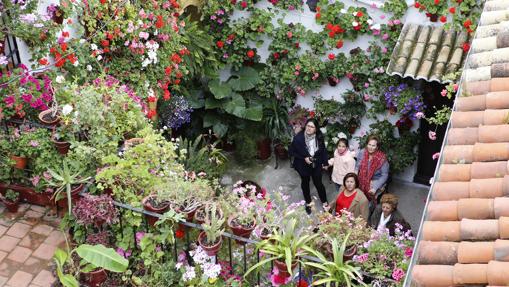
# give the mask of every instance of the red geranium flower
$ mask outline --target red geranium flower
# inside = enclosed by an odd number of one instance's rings
[[[414,7],[416,8],[420,8],[420,3],[419,2],[415,2]]]
[[[312,118],[316,117],[315,116],[315,112],[314,111],[310,111],[309,113],[309,117]]]
[[[220,40],[216,42],[216,46],[221,49],[222,48],[224,47],[224,42]]]
[[[255,52],[253,50],[249,50],[250,51],[247,51],[246,55],[248,56],[246,57],[253,58],[255,56]]]
[[[175,232],[177,233],[174,235],[178,238],[183,238],[185,236],[185,232],[183,230],[179,229]]]
[[[329,60],[334,60],[335,58],[335,54],[334,53],[330,53],[328,56]]]
[[[334,31],[330,31],[328,34],[330,38],[334,38],[335,34]]]
[[[156,24],[156,28],[159,29],[163,28],[164,27],[164,23],[163,18],[161,15],[159,15],[155,18],[157,18]]]
[[[445,23],[447,21],[447,17],[445,16],[441,16],[440,19],[441,22]]]
[[[275,52],[273,55],[273,56],[275,59],[279,59],[280,56],[279,53]]]
[[[472,23],[470,19],[468,19],[464,21],[463,25],[465,28],[469,28],[470,27]]]
[[[302,280],[299,280],[297,287],[308,287],[309,285],[305,280],[301,279]]]
[[[60,44],[60,47],[63,52],[65,52],[67,49],[67,43],[64,42]]]
[[[357,31],[361,29],[361,26],[359,25],[357,26],[355,26],[354,29],[355,30]]]
[[[321,18],[321,14],[320,13],[316,13],[315,15],[315,19],[320,19]]]
[[[441,0],[434,0],[434,3],[435,5],[439,5],[440,1]]]
[[[455,14],[455,7],[451,7],[450,6],[449,11],[451,14]]]
[[[101,44],[103,47],[108,47],[109,45],[109,41],[107,40],[103,40],[102,39]]]
[[[62,31],[62,37],[69,37],[69,32],[65,31]]]
[[[156,116],[156,112],[155,110],[152,110],[148,111],[147,117],[151,119],[155,116]]]
[[[40,65],[48,65],[49,62],[48,61],[46,58],[40,58],[42,59],[38,59],[40,60],[38,61]]]
[[[106,4],[107,2],[107,0],[100,0],[101,5],[102,4]]]
[[[108,33],[107,31],[106,36],[109,40],[111,40],[115,37],[114,36],[112,33]]]
[[[298,42],[296,42],[295,45],[296,48],[299,48],[300,47],[300,43]]]
[[[173,67],[169,66],[165,68],[165,73],[166,75],[170,75],[172,72],[172,68]]]
[[[338,49],[343,47],[343,42],[344,41],[340,40],[336,43],[336,48],[338,48]]]
[[[358,11],[356,16],[358,17],[362,17],[363,15],[362,11]]]
[[[174,63],[178,64],[182,62],[182,61],[181,57],[177,54],[176,53],[172,55],[171,59]]]
[[[169,100],[171,97],[171,92],[170,94],[169,90],[165,89],[164,91],[164,95],[163,96],[164,100]]]
[[[332,30],[333,25],[331,23],[327,23],[326,28],[326,29],[331,30]]]
[[[246,8],[248,5],[246,1],[242,1],[241,3],[241,7],[244,8]]]
[[[463,49],[465,53],[469,51],[470,49],[470,44],[467,42],[466,41],[463,45]]]

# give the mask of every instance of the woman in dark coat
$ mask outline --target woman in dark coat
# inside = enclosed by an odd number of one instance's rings
[[[381,199],[381,203],[376,208],[371,216],[369,221],[369,225],[373,228],[379,231],[386,229],[388,230],[390,235],[395,236],[396,224],[402,225],[400,228],[402,232],[412,229],[408,223],[397,209],[398,201],[398,197],[393,194],[384,194]]]
[[[327,165],[328,157],[324,142],[324,138],[319,128],[318,122],[314,119],[308,119],[304,130],[295,135],[289,149],[289,154],[294,157],[293,167],[297,170],[301,178],[301,187],[306,203],[306,210],[309,214],[311,211],[310,204],[312,201],[310,193],[310,179],[312,179],[317,191],[322,204],[328,205],[326,191],[321,179],[323,166]]]

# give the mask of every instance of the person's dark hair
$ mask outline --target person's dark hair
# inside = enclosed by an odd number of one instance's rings
[[[355,188],[357,188],[361,185],[360,184],[358,177],[356,173],[354,173],[350,172],[352,173],[347,173],[344,177],[343,181],[343,185],[346,189],[346,180],[349,178],[354,178],[355,184]]]
[[[379,151],[380,147],[380,143],[381,145],[380,139],[377,135],[371,134],[373,135],[369,135],[366,142],[366,146],[371,140],[375,140],[377,143],[377,148]]]
[[[319,142],[324,142],[324,137],[320,129],[320,126],[317,120],[313,118],[308,118],[306,122],[304,128],[302,132],[305,132],[305,129],[308,123],[311,122],[315,125],[316,129],[315,130],[316,139],[317,138]]]
[[[348,139],[344,138],[340,138],[338,141],[337,145],[338,147],[340,143],[344,143],[347,148],[349,148],[349,144]]]

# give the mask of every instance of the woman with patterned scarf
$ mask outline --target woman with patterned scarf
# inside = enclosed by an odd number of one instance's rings
[[[376,206],[378,196],[377,192],[381,192],[380,189],[387,181],[389,172],[389,164],[385,154],[379,150],[380,139],[375,135],[369,135],[366,148],[360,150],[357,156],[356,170],[360,181],[360,188],[369,200],[370,215]]]
[[[294,157],[293,167],[297,170],[301,178],[301,186],[306,204],[306,212],[311,214],[311,209],[310,204],[312,201],[310,193],[310,179],[312,179],[321,201],[324,206],[328,205],[325,187],[322,182],[322,167],[327,164],[328,158],[323,135],[319,128],[318,122],[314,119],[308,119],[304,130],[295,135],[289,149],[289,154]]]

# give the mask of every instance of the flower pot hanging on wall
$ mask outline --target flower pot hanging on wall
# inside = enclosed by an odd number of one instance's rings
[[[318,4],[318,0],[307,0],[307,4],[310,10],[311,11],[315,13],[317,12],[317,8],[316,10]]]

